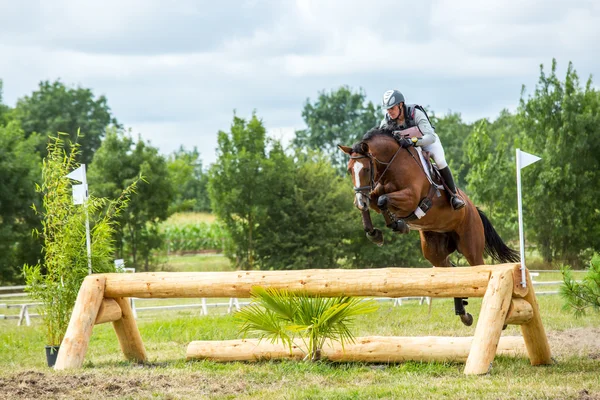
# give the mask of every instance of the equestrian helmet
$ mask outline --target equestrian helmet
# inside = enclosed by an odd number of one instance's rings
[[[387,90],[383,95],[382,107],[385,109],[389,109],[401,103],[405,102],[404,96],[403,95],[400,91],[396,90]]]

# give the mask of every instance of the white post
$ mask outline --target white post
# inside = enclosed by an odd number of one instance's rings
[[[518,217],[519,225],[520,247],[521,271],[521,279],[522,277],[521,285],[526,288],[525,260],[524,237],[522,204],[521,181],[521,169],[527,167],[527,166],[540,160],[541,158],[523,151],[517,148],[516,153],[517,186],[518,198]]]
[[[93,272],[92,268],[91,253],[91,243],[89,221],[89,217],[87,205],[88,197],[88,189],[86,173],[86,168],[85,164],[81,164],[82,170],[82,176],[83,180],[82,181],[84,193],[84,206],[86,217],[86,239],[88,262],[88,269],[90,276]]]
[[[518,223],[519,227],[520,249],[521,271],[521,285],[526,288],[525,263],[524,238],[523,227],[522,204],[521,181],[521,151],[517,147],[516,152],[516,159],[517,181],[518,205]]]

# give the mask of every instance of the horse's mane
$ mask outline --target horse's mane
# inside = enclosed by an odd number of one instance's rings
[[[379,135],[387,136],[391,138],[395,138],[392,133],[395,130],[385,127],[380,128],[376,126],[372,128],[364,134],[362,140],[356,143],[352,147],[352,153],[364,154],[362,147],[362,143],[370,140]]]

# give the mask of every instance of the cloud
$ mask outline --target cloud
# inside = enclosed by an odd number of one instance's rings
[[[109,0],[99,3],[64,0],[46,2],[26,1],[4,3],[0,18],[0,77],[4,82],[4,101],[10,105],[35,90],[39,81],[61,79],[64,83],[91,88],[96,95],[105,95],[117,119],[167,153],[183,145],[189,148],[198,146],[207,164],[213,161],[217,130],[230,127],[234,109],[240,117],[250,117],[255,110],[273,136],[282,131],[287,139],[294,130],[303,128],[301,111],[306,99],[316,99],[319,91],[335,89],[342,85],[364,89],[370,101],[378,103],[383,92],[392,87],[402,90],[409,100],[425,104],[440,114],[449,110],[460,111],[467,120],[496,116],[503,107],[515,108],[523,84],[533,89],[538,77],[540,64],[549,65],[553,57],[558,60],[560,74],[571,60],[583,79],[600,70],[597,40],[600,35],[600,2],[589,0],[562,2],[551,0],[493,0],[476,3],[464,0],[414,1],[385,0],[368,2],[346,0],[248,1],[209,1]]]

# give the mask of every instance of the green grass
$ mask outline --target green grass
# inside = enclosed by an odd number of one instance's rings
[[[207,271],[212,272],[229,271],[234,270],[231,261],[226,257],[221,254],[208,254],[204,255],[200,254],[198,255],[172,256],[168,257],[163,257],[161,261],[165,265],[163,269],[167,271],[178,271],[182,272]]]
[[[238,338],[238,328],[233,316],[221,315],[198,316],[189,311],[180,311],[139,318],[138,323],[150,361],[148,365],[141,367],[123,361],[118,342],[110,324],[95,326],[83,370],[55,372],[45,367],[43,335],[36,323],[31,327],[18,327],[13,323],[0,323],[0,388],[16,391],[10,383],[20,380],[47,385],[66,384],[65,398],[99,398],[121,393],[121,398],[232,398],[294,399],[315,398],[336,399],[357,398],[361,399],[386,398],[497,399],[581,398],[582,390],[600,397],[600,377],[598,359],[584,347],[578,350],[558,348],[553,350],[557,365],[533,368],[525,358],[496,357],[491,375],[480,377],[466,377],[461,373],[465,365],[458,363],[423,363],[413,362],[394,365],[353,363],[335,364],[324,362],[314,364],[299,362],[226,363],[222,364],[207,361],[185,362],[186,345],[192,340],[218,340]],[[419,306],[417,302],[406,302],[400,307],[392,307],[390,302],[381,304],[379,312],[357,318],[356,335],[383,335],[412,336],[441,335],[464,336],[473,334],[475,327],[464,327],[452,313],[452,299],[434,299],[431,316],[427,316],[427,305]],[[599,333],[600,315],[596,314],[576,320],[562,308],[559,296],[546,296],[539,299],[545,325],[551,339],[563,331],[566,338],[577,329],[587,329],[591,335]],[[480,299],[472,299],[468,309],[477,317]],[[511,326],[503,333],[507,335],[519,334],[519,328]],[[93,391],[89,385],[97,385]]]

